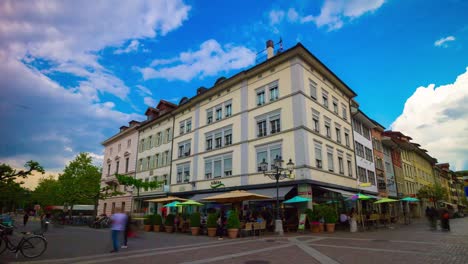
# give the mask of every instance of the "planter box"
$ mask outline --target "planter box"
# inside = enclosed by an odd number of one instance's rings
[[[313,224],[309,225],[311,226],[311,232],[314,233],[319,233],[320,231],[320,225],[318,224]]]
[[[232,239],[237,238],[239,230],[240,229],[228,229],[228,237]]]
[[[153,231],[156,232],[160,232],[160,225],[153,225]]]
[[[172,233],[173,231],[173,226],[165,226],[165,231],[168,233]]]
[[[333,233],[335,230],[335,225],[334,223],[330,224],[328,224],[327,222],[326,227],[328,233]]]
[[[200,228],[201,227],[191,227],[191,231],[192,235],[197,236],[199,234]]]
[[[144,231],[148,232],[151,231],[152,227],[152,225],[144,225]]]
[[[214,237],[216,236],[216,232],[217,228],[207,228],[207,232],[209,237]]]

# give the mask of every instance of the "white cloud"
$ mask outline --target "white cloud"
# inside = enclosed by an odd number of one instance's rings
[[[303,24],[305,23],[314,22],[318,28],[325,27],[330,31],[340,29],[345,23],[353,20],[367,13],[376,11],[378,9],[385,3],[385,0],[325,0],[325,1],[321,8],[320,13],[316,16],[310,14],[302,16],[298,11],[290,7],[287,13],[289,23],[299,23]],[[280,24],[283,20],[285,12],[280,10],[273,10],[269,12],[270,25],[275,25]]]
[[[453,36],[447,36],[449,37],[442,38],[434,42],[434,44],[436,47],[440,47],[447,48],[448,46],[448,42],[454,41],[457,39]]]
[[[407,99],[403,112],[393,123],[391,126],[393,130],[399,131],[413,138],[413,142],[418,143],[440,162],[449,162],[457,170],[468,169],[468,75],[468,67],[465,73],[458,76],[453,84],[442,85],[436,88],[433,83],[427,87],[421,87],[417,88],[413,95]]]
[[[157,101],[155,100],[151,97],[144,97],[144,101],[145,105],[152,107],[155,107],[157,105]]]
[[[285,12],[281,10],[271,10],[269,14],[270,24],[271,25],[273,26],[281,23],[285,15]]]
[[[0,119],[5,124],[9,124],[9,129],[0,129],[0,160],[14,161],[37,160],[47,168],[61,169],[75,155],[67,149],[97,153],[101,148],[100,141],[117,131],[118,127],[132,119],[139,120],[143,119],[142,115],[123,113],[115,109],[115,104],[103,101],[102,94],[111,94],[131,104],[128,97],[130,90],[125,83],[100,63],[100,51],[109,47],[121,47],[130,40],[129,51],[135,48],[140,39],[162,36],[180,27],[187,18],[190,8],[180,0],[145,1],[141,0],[122,2],[116,5],[114,1],[63,1],[39,0],[30,2],[5,0],[0,2],[0,94]],[[49,73],[67,74],[78,79],[78,85],[71,87],[65,87],[47,77]]]
[[[138,88],[138,93],[142,96],[148,95],[152,95],[152,93],[150,89],[142,85],[136,85],[137,90]]]
[[[253,64],[255,60],[255,52],[243,46],[236,46],[232,44],[227,44],[222,47],[216,40],[211,39],[202,43],[199,50],[193,51],[182,52],[178,57],[169,59],[158,60],[157,68],[148,67],[140,69],[145,80],[157,78],[161,78],[169,80],[179,80],[188,81],[198,77],[202,78],[208,76],[214,76],[220,73],[243,68]]]
[[[70,147],[65,147],[64,150],[68,152],[73,152],[73,149]]]
[[[140,44],[138,40],[132,40],[129,44],[125,49],[118,49],[114,51],[114,54],[118,54],[134,52],[137,51],[140,46]]]

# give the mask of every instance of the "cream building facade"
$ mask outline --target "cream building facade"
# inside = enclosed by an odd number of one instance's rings
[[[351,125],[350,101],[356,94],[306,49],[300,43],[294,47],[273,57],[270,49],[268,60],[236,75],[228,79],[220,78],[211,89],[203,89],[201,93],[190,99],[183,99],[177,109],[173,111],[175,118],[172,171],[170,192],[177,196],[190,197],[197,200],[220,190],[213,187],[213,181],[217,181],[215,185],[222,184],[224,190],[245,189],[275,197],[274,182],[259,171],[259,163],[265,159],[270,165],[276,156],[282,157],[286,164],[290,158],[295,164],[294,176],[281,182],[280,198],[284,199],[288,195],[312,196],[312,186],[319,186],[338,192],[343,190],[354,191],[356,187],[354,144]]]
[[[112,186],[114,189],[124,193],[123,195],[115,196],[99,201],[98,210],[98,214],[105,214],[109,215],[113,213],[116,208],[120,208],[126,212],[131,212],[133,205],[132,192],[131,188],[119,185],[115,174],[120,174],[134,177],[135,175],[137,154],[138,138],[138,131],[137,129],[140,123],[136,121],[131,121],[128,126],[122,126],[119,133],[104,141],[102,144],[105,148],[103,166],[101,180],[101,187]]]
[[[136,210],[140,212],[143,208],[147,208],[147,213],[154,213],[155,209],[153,203],[147,204],[143,200],[165,196],[169,190],[169,184],[171,172],[173,127],[174,125],[174,118],[171,113],[177,106],[167,101],[161,100],[156,108],[149,107],[146,112],[147,120],[139,126],[138,154],[136,170],[136,179],[140,179],[146,182],[151,181],[158,181],[161,187],[154,189],[142,189],[138,194],[134,192],[134,198],[137,204]]]

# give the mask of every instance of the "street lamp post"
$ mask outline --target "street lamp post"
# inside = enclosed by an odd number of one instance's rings
[[[264,158],[260,164],[260,168],[264,175],[276,181],[276,189],[277,193],[276,198],[276,213],[275,228],[275,232],[279,235],[283,235],[283,228],[282,221],[280,216],[279,197],[279,180],[287,178],[291,175],[294,168],[294,164],[290,158],[286,168],[282,168],[283,161],[281,156],[276,156],[271,167],[271,171],[268,171],[268,164]]]

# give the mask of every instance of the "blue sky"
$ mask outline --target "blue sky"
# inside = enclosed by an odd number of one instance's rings
[[[51,171],[59,171],[80,151],[91,152],[98,162],[103,157],[100,142],[117,132],[119,127],[132,119],[142,120],[145,109],[162,98],[177,103],[184,96],[192,97],[199,86],[211,87],[218,77],[232,75],[255,64],[255,54],[264,49],[266,40],[271,39],[276,42],[282,37],[284,49],[301,42],[355,91],[362,110],[387,128],[392,127],[408,134],[442,162],[450,162],[454,169],[468,169],[468,80],[468,20],[466,13],[468,2],[452,0],[441,1],[359,0],[292,1],[122,1],[117,5],[111,1],[75,3],[71,1],[6,1],[0,2],[0,117],[2,121],[0,152],[0,161],[20,166],[27,160],[36,159]]]

